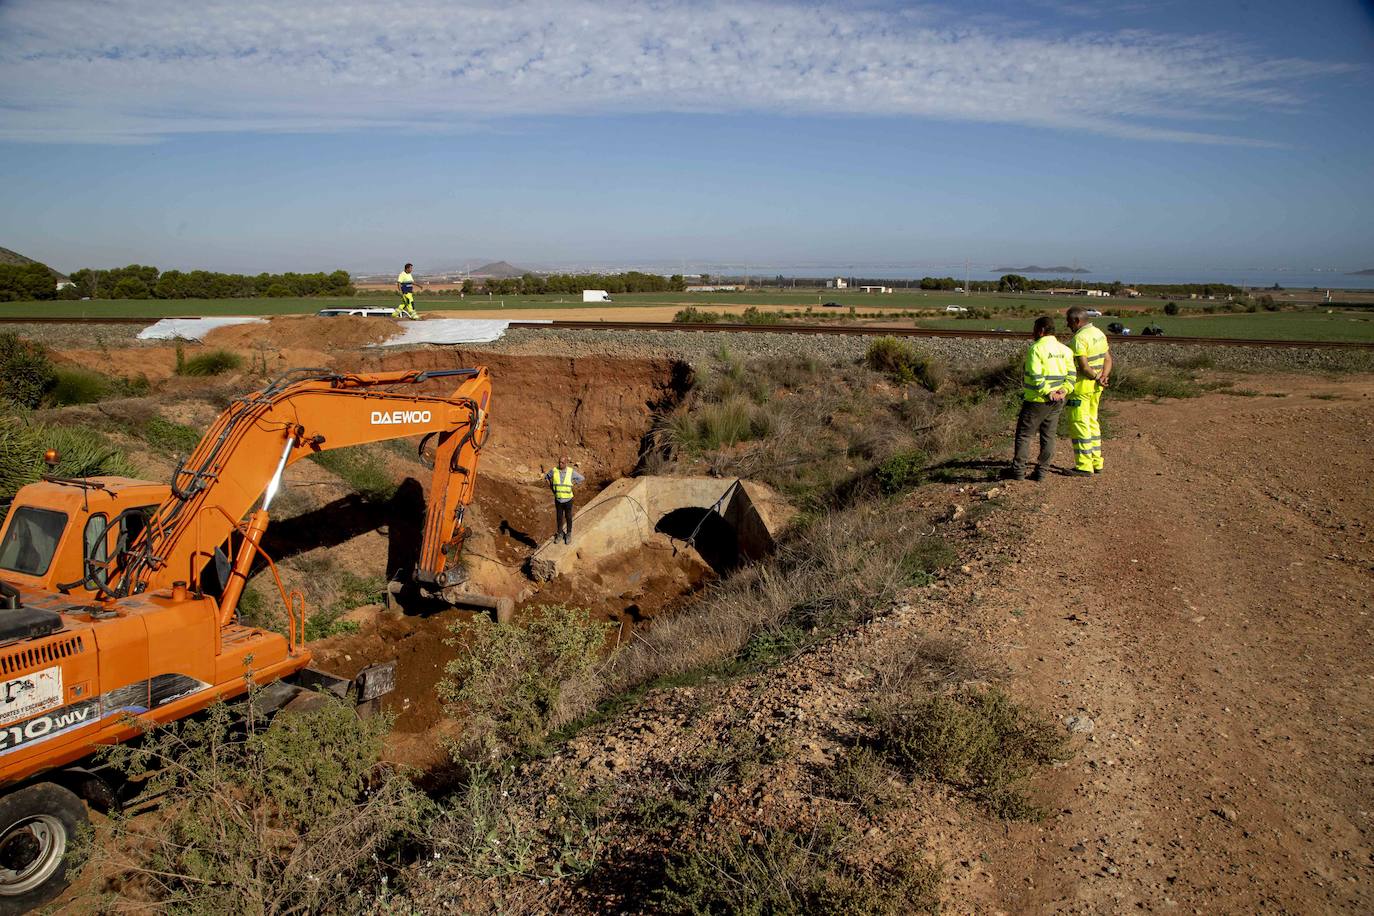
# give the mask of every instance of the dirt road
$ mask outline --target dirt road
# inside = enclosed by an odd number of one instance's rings
[[[989,851],[997,907],[1014,912],[1370,912],[1374,907],[1374,658],[1371,648],[1374,565],[1374,383],[1265,379],[1262,390],[1288,393],[1282,398],[1213,395],[1195,400],[1114,405],[1103,478],[1016,485],[1010,497],[1028,507],[1011,566],[990,572],[979,611],[1013,672],[1012,690],[1063,716],[1083,715],[1093,722],[1079,755],[1051,779],[1052,817],[1038,828],[1015,828]]]

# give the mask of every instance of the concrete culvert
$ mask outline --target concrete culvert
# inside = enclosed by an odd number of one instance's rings
[[[696,550],[717,573],[765,556],[774,550],[774,538],[791,518],[792,511],[776,492],[757,482],[703,477],[643,477],[617,480],[591,500],[575,516],[571,544],[544,543],[531,558],[528,571],[537,582],[573,574],[613,557],[632,554],[641,550],[656,532],[685,540],[696,530]]]
[[[698,507],[683,507],[669,512],[659,519],[654,530],[693,547],[717,575],[724,575],[738,567],[742,561],[738,535],[734,527],[713,509]]]

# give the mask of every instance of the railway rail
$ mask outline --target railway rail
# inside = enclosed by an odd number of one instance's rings
[[[555,320],[541,322],[516,320],[509,323],[512,328],[537,330],[550,329],[615,331],[665,331],[841,335],[1026,340],[1027,332],[948,328],[912,328],[842,325],[702,323]],[[1374,349],[1374,341],[1328,341],[1166,336],[1156,337],[1110,335],[1112,343],[1167,344],[1271,348]],[[27,317],[0,317],[0,324],[78,324],[87,323],[133,325],[150,325],[161,319],[145,317]]]

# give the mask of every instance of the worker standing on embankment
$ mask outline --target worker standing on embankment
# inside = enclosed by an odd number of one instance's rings
[[[416,321],[418,317],[414,307],[414,294],[415,284],[412,272],[413,264],[407,262],[397,278],[397,289],[401,298],[400,303],[393,313],[394,318],[406,317]]]
[[[1067,399],[1068,419],[1071,439],[1075,454],[1075,467],[1070,473],[1074,476],[1088,476],[1103,471],[1102,439],[1098,413],[1103,389],[1107,387],[1113,364],[1106,335],[1089,322],[1086,308],[1074,306],[1067,309],[1066,322],[1073,335],[1071,346],[1075,361],[1077,377],[1072,394]]]
[[[557,466],[546,473],[544,477],[549,483],[554,496],[555,504],[556,531],[554,539],[555,544],[561,539],[564,544],[568,543],[572,531],[574,486],[582,483],[586,480],[577,470],[569,466],[569,458],[565,455],[560,457]]]
[[[1032,333],[1034,341],[1026,356],[1023,377],[1023,401],[1016,425],[1014,456],[1006,475],[1010,479],[1025,479],[1032,435],[1038,432],[1040,449],[1036,468],[1030,475],[1032,481],[1042,481],[1054,454],[1058,421],[1067,396],[1073,389],[1076,379],[1072,352],[1054,337],[1054,319],[1043,316],[1035,320]]]

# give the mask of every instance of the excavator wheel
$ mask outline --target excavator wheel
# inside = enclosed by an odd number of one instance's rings
[[[89,821],[85,805],[73,792],[51,782],[40,782],[25,787],[0,798],[0,916],[23,913],[52,900],[68,886],[67,872],[71,849],[84,841],[89,831]]]

